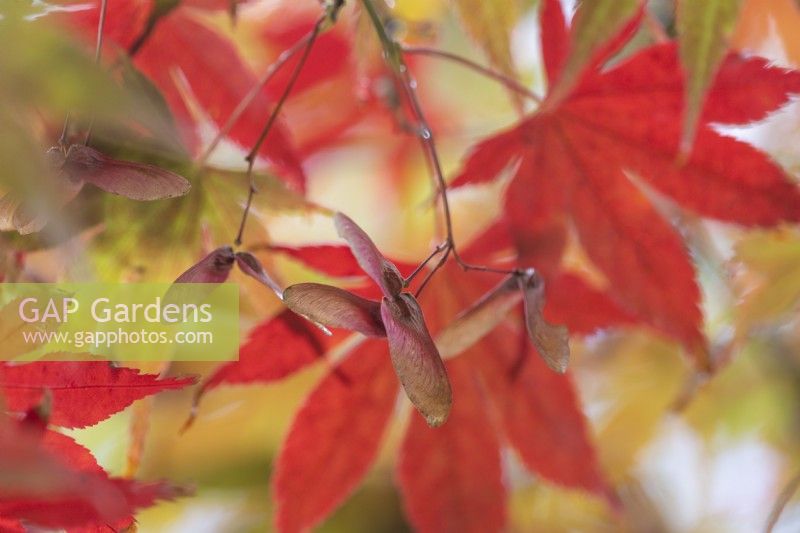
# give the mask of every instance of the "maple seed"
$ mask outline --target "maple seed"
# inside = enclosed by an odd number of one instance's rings
[[[180,175],[152,165],[118,160],[113,159],[90,147],[82,145],[72,145],[60,165],[67,178],[78,183],[87,182],[107,192],[123,196],[134,200],[147,201],[183,196],[190,190],[190,183]],[[56,158],[51,155],[51,162]]]
[[[302,283],[288,287],[283,294],[284,301],[289,309],[315,323],[329,327],[349,329],[373,337],[386,337],[386,332],[380,316],[380,303],[368,300],[337,287],[314,283]]]
[[[446,421],[452,402],[452,394],[444,364],[425,324],[421,309],[413,296],[402,292],[405,282],[394,264],[384,257],[366,233],[348,217],[337,212],[334,219],[339,234],[346,239],[359,265],[380,287],[385,295],[380,303],[368,300],[335,287],[311,283],[290,286],[284,292],[284,301],[290,309],[310,320],[326,331],[324,326],[342,327],[370,336],[388,336],[389,351],[395,371],[409,399],[425,418],[429,426],[437,427]]]
[[[452,402],[452,393],[444,364],[425,324],[422,312],[414,297],[406,292],[392,298],[384,297],[381,303],[381,314],[388,338],[390,354],[395,371],[409,399],[425,418],[428,424],[433,427],[439,426],[446,421]]]
[[[37,197],[35,202],[22,199],[11,193],[0,196],[0,231],[16,231],[23,235],[34,233],[43,229],[51,217],[52,212],[57,211],[76,197],[86,182],[110,193],[141,201],[148,201],[175,197],[185,195],[190,189],[190,183],[178,174],[147,164],[115,160],[90,147],[82,145],[71,145],[67,151],[63,146],[53,146],[46,152],[46,159],[53,178],[45,186],[46,195]]]
[[[523,299],[526,327],[529,336],[541,357],[551,369],[559,373],[566,373],[569,359],[569,334],[567,328],[562,325],[552,325],[545,321],[542,313],[544,305],[544,282],[534,269],[528,269],[516,276],[523,295]]]
[[[279,298],[283,298],[283,292],[278,283],[273,280],[266,272],[258,259],[249,252],[236,252],[235,258],[240,270],[247,275],[257,280],[275,292]]]
[[[381,289],[386,297],[398,295],[404,287],[404,280],[394,264],[387,260],[379,251],[367,234],[351,219],[338,211],[334,216],[334,221],[338,234],[347,241],[358,263],[364,271]]]
[[[474,345],[498,326],[506,317],[510,311],[518,304],[522,297],[516,277],[511,275],[483,296],[476,302],[457,316],[450,324],[438,333],[435,342],[440,354],[443,359],[455,357]]]
[[[214,250],[183,273],[176,279],[174,283],[222,283],[227,280],[234,263],[235,257],[233,250],[230,246],[224,246]]]

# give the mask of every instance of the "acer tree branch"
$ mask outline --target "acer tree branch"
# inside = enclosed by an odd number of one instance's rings
[[[100,61],[107,10],[107,6],[108,0],[101,0],[96,39],[95,54],[94,63],[99,65]],[[71,117],[71,113],[67,112],[58,143],[64,148],[67,144],[67,139]],[[88,145],[91,135],[92,126],[91,122],[86,135],[84,144]]]
[[[403,46],[401,47],[403,54],[418,55],[432,57],[443,59],[459,64],[503,85],[508,89],[527,98],[532,100],[537,103],[541,103],[542,98],[516,80],[497,71],[482,65],[466,57],[450,52],[427,47]]]
[[[197,167],[203,167],[212,153],[224,137],[229,133],[232,128],[241,117],[266,84],[269,83],[288,61],[307,46],[312,37],[314,29],[290,47],[283,51],[273,63],[266,70],[259,81],[241,101],[237,105],[225,123],[220,129],[217,134],[201,155],[197,163]]]
[[[237,234],[234,241],[237,246],[241,244],[244,231],[254,195],[257,191],[253,176],[253,166],[259,150],[274,124],[283,105],[287,99],[299,76],[327,17],[327,15],[317,20],[309,36],[303,39],[304,43],[303,52],[279,100],[270,115],[258,138],[245,158],[247,165],[247,177],[249,184],[248,195]]]
[[[446,233],[445,249],[439,260],[423,281],[415,294],[419,295],[432,277],[446,262],[451,253],[458,264],[465,270],[474,270],[507,275],[517,271],[499,269],[466,263],[460,256],[455,243],[451,213],[447,192],[447,185],[442,168],[433,132],[428,123],[416,91],[416,83],[411,75],[403,54],[404,48],[390,37],[372,0],[362,0],[365,9],[375,29],[384,51],[384,57],[399,84],[403,89],[417,124],[417,135],[430,166],[436,184],[437,194],[441,201]],[[464,59],[462,63],[473,67],[474,63]]]
[[[107,12],[107,6],[108,0],[101,0],[100,14],[99,16],[96,40],[95,57],[95,64],[98,65],[100,64],[105,24]],[[84,139],[84,145],[88,146],[90,141],[94,124],[94,116],[92,116]]]

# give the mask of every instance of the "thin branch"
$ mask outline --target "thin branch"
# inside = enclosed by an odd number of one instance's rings
[[[71,119],[71,112],[68,111],[66,114],[63,125],[61,134],[59,138],[58,144],[62,149],[66,148],[68,133],[69,128]]]
[[[445,251],[438,263],[425,279],[415,294],[420,294],[435,272],[441,268],[452,253],[454,260],[465,270],[474,270],[508,275],[515,271],[468,264],[460,257],[455,244],[451,212],[447,192],[447,184],[443,173],[434,135],[427,121],[416,91],[416,83],[411,76],[403,55],[403,48],[388,35],[378,12],[371,0],[362,0],[365,10],[370,18],[384,51],[384,58],[394,74],[399,84],[403,89],[417,124],[417,133],[423,151],[426,155],[434,178],[437,195],[441,201],[445,228],[446,232]]]
[[[418,298],[424,289],[439,269],[443,267],[449,257],[450,253],[454,250],[452,244],[449,244],[445,249],[444,253],[440,259],[434,267],[426,276],[423,281],[418,288],[415,293],[415,297]]]
[[[237,234],[234,241],[237,246],[241,244],[246,222],[251,208],[254,195],[257,191],[253,175],[253,166],[259,150],[277,119],[278,115],[296,82],[307,60],[311,50],[322,28],[323,23],[328,19],[328,14],[318,19],[306,41],[302,54],[282,94],[255,143],[245,158],[247,162],[247,169],[246,173],[249,183],[248,195]]]
[[[442,243],[436,247],[427,258],[420,263],[415,269],[404,281],[404,284],[407,288],[413,280],[426,265],[438,254],[443,251],[447,248],[447,243]]]
[[[96,42],[95,53],[95,64],[99,64],[100,60],[107,9],[107,0],[101,0],[100,11],[98,22]],[[58,141],[59,146],[63,149],[66,149],[67,139],[69,131],[69,127],[71,122],[71,112],[67,112],[64,121],[61,134]],[[85,139],[85,144],[88,144],[91,133],[91,123]]]
[[[798,472],[786,485],[779,495],[771,511],[764,529],[764,533],[771,533],[778,521],[785,507],[792,498],[800,486],[800,472]]]
[[[95,63],[99,64],[101,56],[101,53],[104,35],[104,30],[106,18],[107,8],[107,0],[101,0],[101,4],[97,32],[96,40],[95,59]]]
[[[461,65],[502,84],[508,89],[534,101],[541,104],[542,98],[538,95],[514,79],[499,72],[479,64],[465,57],[449,52],[427,47],[419,47],[403,46],[401,49],[404,54],[418,55],[438,58],[448,60]]]
[[[225,136],[227,136],[230,131],[256,97],[260,94],[263,88],[282,68],[286,63],[300,51],[307,46],[312,37],[314,30],[313,30],[289,48],[283,51],[278,57],[267,69],[257,83],[250,91],[237,105],[225,123],[220,129],[215,137],[205,150],[198,160],[197,166],[203,167],[214,150]]]
[[[101,0],[100,12],[99,17],[97,30],[95,54],[95,64],[99,66],[100,62],[103,42],[107,10],[107,0]],[[88,145],[91,138],[94,122],[94,117],[92,117],[88,127],[84,141],[84,145]],[[66,129],[66,123],[65,125],[65,131]]]

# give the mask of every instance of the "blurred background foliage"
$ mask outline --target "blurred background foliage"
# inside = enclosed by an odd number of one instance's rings
[[[602,332],[573,344],[573,367],[605,472],[619,487],[629,515],[621,519],[596,498],[539,481],[527,474],[510,451],[505,458],[511,495],[510,531],[642,531],[711,532],[760,530],[780,489],[800,468],[800,235],[795,227],[747,233],[731,226],[708,222],[683,221],[702,282],[707,335],[729,362],[710,381],[694,375],[678,346],[639,329]],[[96,143],[115,156],[161,164],[184,174],[193,181],[193,194],[173,202],[137,204],[85,189],[57,223],[75,230],[56,238],[0,235],[0,267],[8,280],[172,280],[207,249],[232,240],[246,190],[240,147],[224,145],[214,156],[216,165],[228,169],[197,172],[179,139],[159,91],[128,62],[116,73],[130,80],[122,86],[93,64],[91,46],[48,22],[55,7],[40,1],[7,0],[1,3],[0,44],[0,188],[10,189],[42,173],[44,150],[57,140],[64,115],[96,120]],[[325,369],[320,365],[276,385],[219,388],[205,397],[197,423],[186,433],[178,432],[190,409],[192,391],[171,392],[144,401],[93,428],[71,432],[111,471],[194,484],[198,495],[144,511],[138,518],[141,531],[262,531],[271,527],[269,484],[272,463],[295,409]],[[250,223],[245,241],[296,244],[332,241],[334,231],[318,206],[334,207],[357,217],[389,256],[412,261],[424,257],[434,237],[428,171],[416,144],[384,126],[358,128],[345,142],[317,151],[307,164],[308,192],[305,200],[265,173],[258,175],[257,223]],[[429,44],[473,58],[488,59],[536,90],[542,91],[535,2],[460,2],[444,0],[396,0],[391,10],[399,33],[407,42]],[[426,107],[435,122],[446,172],[453,172],[468,145],[516,119],[519,103],[500,86],[447,62],[420,60],[415,71]],[[392,482],[394,457],[402,429],[396,420],[375,468],[358,491],[320,530],[356,532],[401,531],[408,529]],[[800,10],[793,0],[745,0],[733,46],[760,53],[779,63],[800,67]],[[225,12],[198,14],[237,42],[254,71],[262,72],[281,50],[264,50],[258,35],[286,6],[269,0],[239,6],[235,27]],[[764,122],[737,133],[771,153],[793,172],[800,167],[800,105],[795,104]],[[330,97],[356,101],[358,88],[333,78],[324,89],[305,91],[287,105],[285,120],[309,139],[330,106],[346,105]],[[498,211],[499,187],[488,186],[452,195],[457,236],[463,240],[487,224]],[[239,276],[245,303],[242,332],[280,308],[278,299],[253,282]],[[498,9],[507,46],[480,47],[462,28],[480,40],[486,37],[470,10]],[[285,283],[311,280],[317,275],[287,258],[259,252],[264,264]],[[800,501],[791,501],[777,530],[789,532],[800,529]],[[214,365],[180,363],[169,372],[208,374]],[[656,1],[650,9],[672,28],[670,2]],[[576,270],[592,270],[578,250],[568,256]],[[14,254],[26,250],[24,268],[18,268]],[[637,42],[652,40],[645,27]],[[82,9],[79,2],[59,9]]]

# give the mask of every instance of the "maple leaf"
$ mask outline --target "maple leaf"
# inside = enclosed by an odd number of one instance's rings
[[[758,120],[787,101],[791,93],[800,92],[800,73],[769,67],[764,59],[729,54],[723,61],[707,95],[693,149],[685,163],[678,160],[684,102],[684,84],[675,43],[649,46],[605,71],[603,65],[631,31],[628,26],[600,51],[607,55],[592,60],[571,91],[553,100],[546,98],[539,111],[473,147],[453,186],[492,180],[496,170],[518,161],[504,204],[512,233],[551,232],[572,220],[584,249],[611,284],[613,296],[628,312],[684,344],[701,364],[707,364],[698,306],[699,292],[690,260],[680,237],[651,203],[647,195],[629,177],[633,174],[683,207],[701,215],[752,226],[800,220],[800,193],[783,170],[764,154],[749,145],[714,131],[711,123],[740,124]],[[557,0],[544,2],[542,40],[546,68],[552,83],[568,60],[568,33]]]
[[[393,412],[398,389],[397,382],[383,344],[375,340],[368,340],[352,353],[338,368],[338,373],[330,373],[308,397],[294,419],[277,461],[273,484],[277,506],[275,522],[279,530],[286,532],[304,530],[319,522],[349,495],[357,486],[375,459],[384,432]]]
[[[187,89],[210,119],[220,127],[224,125],[238,104],[258,83],[256,75],[245,63],[233,43],[212,27],[202,23],[192,13],[192,5],[175,7],[159,16],[146,40],[135,56],[134,63],[160,90],[175,118],[182,134],[184,143],[197,154],[201,150],[198,125],[200,118],[193,113],[187,100]],[[279,120],[272,129],[259,154],[269,160],[288,185],[301,192],[305,186],[305,174],[285,124]],[[108,6],[110,32],[107,38],[121,46],[130,46],[135,39],[145,31],[143,26],[137,35],[132,37],[133,29],[126,25],[125,16],[137,21],[145,20],[151,15],[151,4],[117,0]],[[243,146],[252,146],[272,108],[269,96],[262,90],[249,105],[246,112],[232,127],[229,134],[231,139]],[[70,23],[88,36],[95,37],[100,2],[94,2],[90,9],[71,14]],[[207,83],[210,76],[216,83]]]
[[[52,410],[48,421],[52,424],[69,428],[79,428],[93,425],[122,410],[137,400],[167,390],[179,389],[194,383],[195,378],[172,378],[160,379],[158,375],[142,374],[136,369],[113,366],[106,362],[95,361],[79,362],[55,362],[35,362],[16,365],[7,363],[0,365],[0,391],[9,411],[24,412],[38,405],[47,390],[52,396]]]
[[[238,360],[227,363],[218,368],[203,384],[196,395],[195,406],[206,392],[223,384],[267,383],[282,379],[307,366],[321,360],[331,342],[329,337],[291,311],[287,310],[257,326],[250,333],[247,340],[240,348]]]
[[[363,276],[363,272],[358,264],[349,247],[336,245],[314,245],[298,247],[277,245],[269,245],[268,250],[289,256],[312,269],[333,277],[350,277]]]
[[[555,483],[588,490],[604,496],[613,502],[613,498],[598,465],[595,451],[588,437],[588,431],[570,375],[552,372],[539,357],[530,357],[528,347],[519,345],[514,337],[501,329],[493,334],[480,345],[475,347],[473,356],[486,382],[490,397],[499,414],[501,425],[508,441],[517,451],[528,469]]]
[[[435,430],[427,427],[417,419],[412,420],[401,445],[397,467],[397,478],[409,520],[418,532],[440,532],[445,523],[447,531],[472,532],[499,531],[503,529],[506,517],[506,489],[504,484],[500,451],[500,441],[476,375],[470,369],[472,362],[465,357],[447,362],[448,370],[456,400],[448,424]]]
[[[177,68],[183,74],[194,96],[212,120],[222,127],[237,105],[257,83],[257,77],[244,63],[232,43],[217,32],[193,19],[185,8],[178,8],[161,20],[150,38],[137,56],[135,62],[159,87],[183,129],[189,146],[199,147],[195,129],[195,122],[172,72]],[[279,120],[269,134],[267,141],[263,143],[261,153],[270,160],[287,183],[299,191],[305,187],[305,175],[285,125]],[[272,107],[262,92],[249,106],[248,110],[230,131],[230,138],[244,146],[253,146]],[[206,83],[211,75],[218,83]]]
[[[0,481],[0,516],[9,522],[12,531],[27,531],[32,525],[50,529],[72,529],[113,526],[122,528],[132,525],[135,511],[152,505],[158,500],[171,500],[189,493],[186,489],[163,482],[142,483],[134,480],[110,477],[97,463],[91,453],[68,436],[4,417],[0,421]]]
[[[107,43],[113,43],[125,49],[131,45],[145,29],[154,7],[154,0],[135,1],[127,0],[107,0],[107,9],[104,27],[104,37]],[[62,17],[63,23],[73,27],[86,39],[87,45],[93,45],[100,17],[100,2],[91,2],[91,8],[75,10]]]
[[[465,341],[461,346],[465,353],[447,362],[456,400],[448,423],[432,430],[420,417],[413,417],[406,431],[398,465],[398,482],[412,523],[421,530],[430,530],[441,524],[468,524],[474,518],[475,530],[501,530],[505,520],[505,491],[499,458],[504,441],[513,445],[531,470],[556,483],[590,490],[616,503],[600,471],[570,376],[553,373],[541,360],[525,351],[521,364],[519,339],[527,339],[523,327],[513,334],[504,329],[489,334],[472,347]],[[314,526],[348,496],[369,469],[398,393],[387,359],[386,345],[369,338],[355,348],[338,353],[347,357],[316,386],[295,418],[277,461],[274,483],[277,508],[276,523],[280,531],[298,531]],[[449,264],[431,282],[422,303],[433,331],[445,329],[464,302],[489,289],[488,308],[504,316],[509,303],[520,307],[522,296],[513,277],[508,291],[492,291],[491,277],[470,275]],[[569,296],[587,296],[587,306],[574,306],[574,300],[548,300],[545,317],[559,316],[583,334],[599,328],[633,321],[600,291],[589,287],[573,274],[564,274],[557,281]],[[494,252],[507,241],[493,238],[494,246],[485,245],[487,235],[495,235],[491,228],[464,251],[465,257]],[[246,365],[228,363],[240,376],[249,376],[247,369],[257,361],[252,360]],[[505,440],[492,429],[495,420],[501,421],[498,430]],[[485,320],[486,313],[480,312],[477,321]]]

